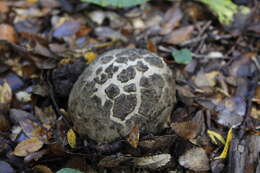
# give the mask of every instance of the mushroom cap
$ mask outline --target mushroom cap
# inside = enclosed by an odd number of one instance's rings
[[[89,138],[99,143],[106,143],[114,141],[118,138],[127,136],[134,126],[139,125],[140,132],[145,133],[158,133],[164,128],[170,117],[175,102],[175,81],[171,71],[160,56],[143,49],[116,49],[103,54],[88,66],[80,76],[74,85],[69,96],[68,111],[68,117],[72,122],[75,130],[83,137]]]

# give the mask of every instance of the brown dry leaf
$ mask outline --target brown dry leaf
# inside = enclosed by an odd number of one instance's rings
[[[164,136],[157,136],[153,137],[150,139],[146,139],[139,142],[139,147],[142,148],[150,150],[158,150],[162,148],[166,148],[171,146],[171,145],[175,140],[176,136],[174,135],[166,135]]]
[[[3,85],[0,85],[0,109],[8,109],[10,106],[10,104],[12,100],[12,91],[8,83],[6,82],[4,82]]]
[[[260,86],[257,86],[255,93],[255,98],[254,96],[253,101],[260,105]]]
[[[156,53],[157,51],[156,45],[150,40],[148,40],[146,46],[147,49],[152,52]]]
[[[192,32],[194,28],[192,25],[187,26],[183,27],[182,27],[164,36],[163,41],[170,44],[175,44],[173,45],[179,44],[185,41],[190,39],[191,37]]]
[[[139,141],[139,134],[140,136],[139,131],[139,125],[137,124],[132,128],[131,132],[130,132],[127,140],[130,145],[135,148],[137,148]]]
[[[67,138],[68,144],[69,144],[71,148],[75,148],[76,146],[76,136],[75,132],[71,129],[69,129],[67,133]]]
[[[54,111],[52,106],[44,107],[45,108],[40,108],[36,106],[35,107],[35,115],[42,123],[44,127],[48,129],[54,124],[55,124],[56,116],[55,112]]]
[[[217,71],[211,71],[213,72],[204,73],[200,73],[195,77],[194,82],[198,87],[214,87],[216,84],[216,78],[219,74],[219,72]]]
[[[191,139],[195,138],[198,134],[200,131],[200,125],[197,123],[196,122],[186,121],[187,122],[173,123],[172,122],[171,127],[175,132],[176,134],[188,140]]]
[[[6,119],[5,115],[0,112],[0,131],[4,131],[9,130],[10,126],[10,124],[8,120]]]
[[[17,39],[16,32],[12,26],[8,24],[0,24],[0,40],[6,40],[12,43],[16,43],[17,40],[15,39]]]
[[[136,166],[144,168],[155,169],[165,166],[169,161],[170,163],[171,157],[171,155],[169,154],[157,154],[159,155],[148,156],[137,158],[134,159],[134,164],[135,162]]]
[[[6,2],[4,1],[0,1],[0,12],[1,14],[6,13],[9,11],[9,8]]]
[[[239,96],[236,96],[234,97],[224,99],[221,103],[216,106],[215,111],[218,112],[217,118],[217,122],[222,125],[225,126],[230,127],[239,125],[243,120],[245,115],[246,109],[246,104],[245,99]]]
[[[133,158],[134,157],[124,156],[106,156],[106,157],[99,161],[98,165],[104,167],[110,167],[108,168],[118,167],[124,164],[125,163],[129,163]]]
[[[46,149],[42,149],[44,150],[36,151],[38,152],[29,153],[24,159],[25,162],[29,163],[33,161],[37,161],[41,158],[47,153],[48,153],[48,150]]]
[[[255,119],[258,120],[260,120],[260,109],[256,109],[258,108],[256,106],[252,106],[251,111],[251,112],[250,116]]]
[[[14,151],[13,153],[14,155],[23,157],[26,156],[31,153],[37,151],[41,148],[42,148],[42,147],[44,143],[36,137],[32,137],[34,138],[30,138],[25,140],[21,142],[16,146]]]
[[[180,156],[178,160],[180,165],[186,168],[190,169],[194,171],[208,171],[210,169],[209,160],[207,155],[204,149],[197,147],[191,149],[186,151],[183,155]]]
[[[34,172],[41,173],[53,173],[51,169],[44,165],[37,165],[32,168]]]
[[[161,29],[160,34],[165,35],[170,33],[173,29],[179,25],[179,23],[183,16],[182,10],[180,8],[179,4],[177,4],[175,5],[169,9],[168,10],[165,14],[161,27]]]
[[[228,70],[231,76],[240,77],[244,77],[253,76],[256,70],[256,68],[251,58],[256,56],[256,53],[252,52],[248,52],[250,53],[246,53],[239,58],[236,58],[234,62],[229,66]]]

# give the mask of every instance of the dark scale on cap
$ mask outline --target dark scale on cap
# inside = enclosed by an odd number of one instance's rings
[[[110,99],[111,97],[111,99],[115,97],[120,93],[120,89],[118,88],[119,87],[114,84],[110,84],[105,90],[105,92]]]
[[[127,95],[123,94],[121,95],[115,99],[115,101],[113,111],[113,116],[122,119],[120,120],[124,120],[126,116],[133,112],[137,104],[137,99],[135,94]]]
[[[158,86],[159,88],[163,88],[164,86],[164,81],[162,77],[158,74],[154,74],[150,76],[150,79],[153,86]]]
[[[144,75],[142,78],[141,76],[140,83],[141,88],[142,87],[149,88],[151,86],[150,83],[149,78],[145,77]]]
[[[136,86],[133,82],[132,84],[127,85],[123,87],[124,91],[129,92],[135,92],[136,90]]]
[[[102,73],[99,77],[95,77],[94,79],[96,83],[100,84],[104,84],[106,82],[108,78],[106,74]]]
[[[115,61],[118,63],[125,63],[126,64],[128,60],[127,57],[126,57],[121,56],[117,57]]]
[[[135,51],[136,51],[138,55],[143,55],[150,54],[152,53],[147,50],[143,49],[135,49]]]
[[[101,67],[99,67],[96,71],[96,75],[98,75],[102,72],[103,68]]]
[[[147,56],[149,57],[145,57],[144,60],[150,64],[155,66],[158,67],[162,68],[163,67],[163,63],[161,59],[159,58],[161,57],[153,56]]]
[[[136,69],[139,71],[144,72],[148,70],[150,68],[144,64],[143,63],[142,61],[138,61],[136,65]]]
[[[117,66],[115,66],[112,64],[108,66],[105,70],[106,74],[107,72],[108,78],[112,78],[113,74],[118,71],[119,67]]]
[[[155,90],[151,89],[146,89],[142,88],[141,91],[141,103],[138,113],[140,113],[140,114],[148,116],[152,114],[153,113],[153,109],[154,105],[158,104],[159,98],[157,95]]]
[[[134,78],[136,74],[135,69],[134,70],[133,66],[131,66],[126,69],[124,69],[118,74],[117,79],[122,82],[124,83],[132,79],[134,79]]]
[[[106,64],[111,61],[114,57],[112,56],[104,56],[101,58],[101,62],[104,64]]]

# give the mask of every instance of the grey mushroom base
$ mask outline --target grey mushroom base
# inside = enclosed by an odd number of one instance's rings
[[[162,58],[155,54],[143,49],[117,49],[107,52],[98,58],[84,70],[73,87],[69,97],[68,110],[68,118],[73,122],[73,126],[77,133],[83,137],[87,137],[99,143],[106,143],[114,141],[119,138],[126,137],[135,125],[138,124],[141,132],[146,133],[157,133],[167,126],[175,102],[175,81],[172,72]]]

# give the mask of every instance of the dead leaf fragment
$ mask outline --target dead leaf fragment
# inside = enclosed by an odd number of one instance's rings
[[[134,159],[134,163],[138,166],[144,168],[155,169],[165,166],[169,161],[170,163],[171,157],[171,155],[169,154],[159,154],[157,155],[149,156],[137,158]]]
[[[71,129],[69,129],[67,133],[67,138],[68,144],[69,144],[71,148],[75,148],[76,146],[76,136],[75,132]]]
[[[180,156],[178,160],[180,165],[182,165],[184,167],[194,171],[208,171],[210,168],[209,161],[208,157],[206,153],[202,148],[196,147],[187,151],[182,155]]]
[[[15,148],[15,149],[13,153],[14,155],[23,157],[26,156],[31,153],[37,151],[42,147],[44,143],[36,137],[32,137],[34,138],[30,138],[23,141],[18,144]]]
[[[234,96],[236,97],[227,98],[220,103],[220,104],[216,106],[215,111],[218,112],[217,121],[220,124],[225,126],[230,127],[238,125],[242,122],[245,115],[246,109],[246,104],[245,100],[242,97],[238,96]]]
[[[32,168],[34,172],[41,173],[53,173],[51,169],[44,165],[37,165]]]
[[[0,107],[1,109],[5,109],[9,108],[12,98],[12,91],[8,83],[6,82],[4,82],[3,85],[0,85]]]
[[[195,77],[194,82],[198,87],[214,87],[216,84],[216,78],[219,74],[219,72],[217,71],[211,71],[213,72],[205,73],[200,73]]]
[[[1,14],[6,13],[9,11],[9,8],[6,2],[4,1],[0,1],[0,12]]]
[[[191,139],[195,138],[198,134],[200,131],[200,125],[198,123],[190,121],[185,121],[187,122],[173,123],[172,122],[171,127],[175,132],[176,134],[188,140]]]
[[[5,116],[5,115],[0,112],[0,131],[4,131],[9,130],[10,126],[10,124],[6,117]]]
[[[137,148],[139,141],[139,125],[137,124],[132,128],[131,132],[130,132],[127,140],[130,145],[135,148]]]
[[[175,45],[178,44],[179,44],[190,39],[191,37],[192,32],[194,28],[191,24],[190,26],[188,26],[182,27],[164,36],[163,41],[164,39],[164,42]]]
[[[174,6],[167,10],[163,19],[163,22],[162,22],[160,34],[165,35],[170,33],[175,27],[179,25],[179,21],[182,19],[183,15],[182,10],[181,10],[179,5],[178,4]]]
[[[89,52],[85,53],[84,57],[87,62],[87,64],[90,64],[96,59],[97,55],[96,53],[92,52]]]
[[[16,41],[16,32],[12,26],[8,24],[0,24],[0,40],[6,40],[12,43],[16,43],[17,39]]]

